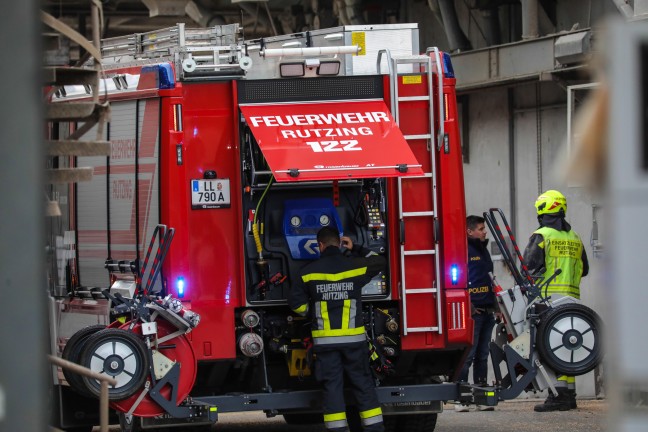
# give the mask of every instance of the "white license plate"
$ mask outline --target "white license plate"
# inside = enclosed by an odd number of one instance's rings
[[[228,207],[230,206],[230,186],[229,179],[195,179],[191,181],[192,209],[208,209]]]

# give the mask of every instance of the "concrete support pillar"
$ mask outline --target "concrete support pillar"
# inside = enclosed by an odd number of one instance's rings
[[[0,315],[0,344],[2,351],[0,358],[0,431],[47,431],[47,403],[48,383],[52,383],[52,374],[46,356],[49,350],[47,334],[47,283],[44,270],[45,226],[44,205],[44,170],[45,164],[42,109],[41,26],[38,12],[42,2],[36,0],[25,0],[11,3],[0,16],[0,51],[6,59],[17,59],[0,68],[3,99],[0,108],[0,240],[0,282],[3,306]]]

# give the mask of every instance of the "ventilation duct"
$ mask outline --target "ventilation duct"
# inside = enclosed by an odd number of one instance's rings
[[[437,0],[445,31],[449,44],[449,48],[451,52],[455,52],[464,51],[472,49],[470,42],[464,33],[460,26],[454,4],[454,0]]]

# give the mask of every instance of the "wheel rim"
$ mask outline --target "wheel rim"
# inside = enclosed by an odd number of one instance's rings
[[[89,368],[96,372],[109,375],[117,381],[117,385],[112,388],[116,389],[120,389],[132,382],[138,371],[139,366],[136,353],[131,345],[118,341],[107,341],[99,346],[92,354]]]
[[[569,304],[556,307],[549,311],[541,320],[538,330],[538,350],[541,357],[548,366],[560,375],[578,376],[587,373],[597,366],[602,356],[601,337],[601,326],[600,319],[594,311],[582,304]]]
[[[560,360],[566,363],[579,363],[586,360],[594,351],[596,342],[592,325],[587,321],[580,317],[576,316],[567,316],[557,320],[550,330],[549,335],[549,344],[554,355]]]
[[[99,332],[89,339],[81,357],[82,364],[94,372],[116,379],[117,385],[109,387],[109,401],[120,401],[135,394],[144,383],[148,375],[149,364],[146,347],[140,337],[126,330],[110,328]],[[95,378],[83,377],[84,382],[89,391],[96,396],[100,396],[101,388],[101,382]]]

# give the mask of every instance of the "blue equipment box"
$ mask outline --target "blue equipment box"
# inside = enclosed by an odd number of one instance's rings
[[[328,226],[336,228],[342,236],[340,219],[331,199],[321,198],[311,198],[309,199],[285,200],[284,206],[283,233],[286,239],[292,258],[296,260],[312,260],[319,257],[319,251],[316,236],[318,231],[322,228]]]

